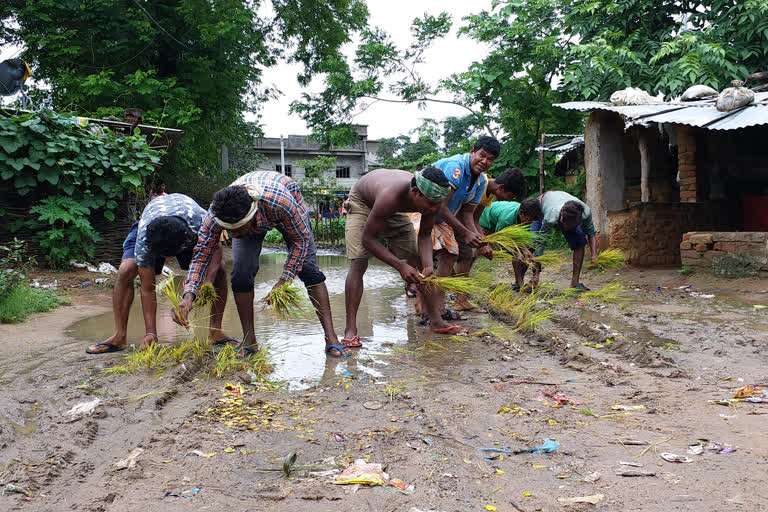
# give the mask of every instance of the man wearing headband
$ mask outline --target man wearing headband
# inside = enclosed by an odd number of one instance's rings
[[[167,257],[175,256],[181,269],[189,269],[192,253],[205,212],[194,200],[183,194],[167,194],[151,200],[144,210],[139,221],[134,223],[123,244],[123,254],[113,292],[113,304],[115,332],[111,337],[86,349],[90,355],[120,351],[127,347],[127,326],[130,308],[134,298],[134,278],[139,275],[142,308],[146,332],[140,343],[140,349],[158,340],[156,322],[156,298],[155,275],[161,273]],[[224,343],[231,339],[221,331],[223,313],[226,302],[226,273],[220,263],[222,251],[214,247],[213,263],[209,268],[208,276],[212,279],[219,298],[212,306],[208,344]]]
[[[369,257],[373,256],[396,269],[406,283],[420,284],[421,277],[417,268],[421,268],[423,277],[433,274],[431,228],[436,213],[451,190],[448,181],[440,169],[429,167],[414,174],[403,170],[380,169],[369,172],[356,183],[350,192],[345,233],[347,256],[351,262],[345,285],[346,328],[344,338],[340,341],[347,347],[362,347],[358,333],[356,318],[363,291],[363,277],[367,269]],[[433,314],[431,326],[433,331],[444,331],[461,328],[447,324],[438,314]],[[406,212],[418,212],[422,214],[422,229],[418,237]],[[428,307],[432,313],[437,313],[439,296],[434,293],[428,293],[422,287],[421,292],[426,294]]]
[[[283,271],[274,288],[291,281],[297,276],[305,284],[325,334],[326,353],[336,357],[349,354],[350,350],[339,345],[333,326],[325,275],[319,270],[314,239],[311,229],[308,210],[297,185],[291,178],[272,171],[258,171],[243,175],[230,186],[220,190],[214,196],[213,201],[200,229],[194,256],[184,288],[183,299],[180,305],[181,315],[174,313],[174,319],[182,324],[191,308],[214,249],[223,231],[227,230],[233,239],[233,267],[231,285],[242,327],[244,339],[237,357],[244,358],[254,354],[258,349],[254,333],[254,281],[259,268],[259,259],[264,237],[270,229],[275,228],[282,234],[289,251]]]

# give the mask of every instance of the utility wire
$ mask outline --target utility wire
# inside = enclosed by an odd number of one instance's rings
[[[191,51],[191,48],[185,44],[178,40],[160,25],[150,14],[139,2],[138,0],[133,0],[136,5],[141,9],[152,23],[164,33],[174,41],[185,48]]]

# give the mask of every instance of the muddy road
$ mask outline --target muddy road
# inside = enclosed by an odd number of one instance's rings
[[[0,510],[167,511],[183,510],[242,511],[475,511],[594,510],[677,511],[763,510],[767,492],[762,489],[768,462],[767,403],[727,402],[737,389],[748,384],[768,384],[765,356],[768,339],[768,311],[752,305],[768,305],[767,281],[719,280],[702,276],[680,277],[673,269],[587,275],[584,281],[594,289],[616,278],[627,285],[629,302],[584,304],[577,300],[555,308],[555,316],[532,332],[514,333],[504,318],[473,314],[464,323],[475,336],[461,337],[431,335],[419,324],[397,274],[386,266],[371,266],[358,322],[365,347],[348,359],[324,358],[320,330],[314,321],[274,324],[267,315],[257,316],[262,337],[271,345],[275,370],[268,384],[252,384],[247,373],[214,379],[209,368],[188,362],[157,372],[102,377],[101,370],[119,363],[124,355],[87,356],[84,347],[111,334],[110,291],[88,288],[68,298],[74,304],[0,330]],[[357,459],[383,464],[400,486],[335,485],[339,472]],[[319,259],[327,275],[337,333],[343,330],[344,259],[328,255]],[[285,256],[271,253],[263,258],[256,296],[266,293]],[[161,316],[160,337],[169,344],[188,335]],[[65,414],[76,405],[100,399],[92,414],[78,418]],[[235,337],[241,335],[235,313],[226,312],[225,325]],[[137,310],[132,313],[131,340],[144,332]],[[288,453],[298,454],[288,477],[281,470]],[[549,272],[543,276],[565,287],[564,276]],[[551,453],[535,454],[525,451],[540,446],[553,447]]]

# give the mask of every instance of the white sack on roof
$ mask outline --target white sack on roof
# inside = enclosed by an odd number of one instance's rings
[[[681,97],[681,101],[691,101],[703,98],[715,97],[718,95],[718,91],[706,85],[699,84],[690,87],[683,93]]]
[[[639,105],[656,104],[663,103],[664,93],[660,93],[655,97],[651,96],[649,93],[638,88],[629,87],[625,89],[614,92],[610,98],[611,103],[618,106]]]
[[[744,81],[734,80],[732,83],[733,87],[727,88],[722,91],[718,97],[716,103],[716,107],[718,111],[727,112],[732,111],[754,102],[755,98],[755,93],[750,89],[743,87]]]

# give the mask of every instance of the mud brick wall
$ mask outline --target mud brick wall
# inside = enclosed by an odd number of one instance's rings
[[[762,232],[690,232],[684,234],[680,247],[681,260],[683,264],[699,269],[704,269],[725,277],[736,277],[757,276],[768,279],[768,233]]]
[[[698,201],[697,186],[696,145],[696,140],[691,127],[684,125],[678,125],[677,130],[678,156],[678,162],[680,193],[680,202],[685,203],[690,202],[694,202]]]
[[[648,203],[636,202],[626,209],[607,212],[610,222],[609,247],[623,249],[629,264],[642,266],[653,265],[676,265],[681,263],[680,244],[683,234],[694,229],[734,229],[739,220],[740,209],[731,203],[679,203],[675,202],[665,203]]]

